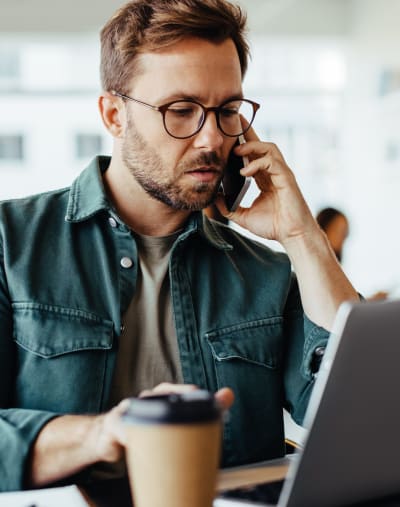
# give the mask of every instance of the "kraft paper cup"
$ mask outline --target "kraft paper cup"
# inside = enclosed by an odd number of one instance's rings
[[[201,390],[183,394],[174,394],[137,399],[132,399],[129,407],[122,417],[126,426],[127,440],[126,454],[130,484],[135,507],[211,507],[214,497],[221,450],[221,411],[212,394]]]

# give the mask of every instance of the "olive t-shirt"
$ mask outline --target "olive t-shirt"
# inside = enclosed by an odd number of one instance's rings
[[[169,259],[172,246],[179,233],[161,237],[147,236],[135,234],[138,247],[139,264],[136,292],[123,318],[124,329],[119,340],[119,347],[109,402],[111,408],[125,397],[136,396],[144,389],[150,389],[162,382],[183,383],[173,315],[168,268]]]

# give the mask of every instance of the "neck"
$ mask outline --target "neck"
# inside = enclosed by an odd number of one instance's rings
[[[103,180],[107,194],[118,214],[125,224],[139,234],[150,236],[166,236],[182,228],[191,212],[187,210],[176,210],[147,194],[144,190],[128,172],[119,169],[120,166],[113,156],[109,167],[103,176]]]

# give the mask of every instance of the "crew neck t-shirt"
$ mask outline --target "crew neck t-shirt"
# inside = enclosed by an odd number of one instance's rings
[[[152,388],[162,382],[183,383],[171,299],[168,265],[172,246],[180,231],[161,237],[139,235],[134,233],[137,242],[139,262],[136,291],[126,312],[123,317],[123,331],[119,339],[119,347],[109,401],[109,407],[115,406],[122,398],[140,395],[141,391]]]

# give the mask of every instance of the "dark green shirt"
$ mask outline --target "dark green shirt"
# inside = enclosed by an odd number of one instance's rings
[[[0,204],[0,490],[22,489],[24,485],[24,471],[31,446],[42,426],[55,415],[70,413],[83,414],[101,412],[107,405],[121,330],[122,318],[135,292],[138,258],[135,240],[128,227],[115,221],[100,176],[108,167],[109,158],[99,156],[76,180],[71,187]],[[297,284],[287,257],[241,235],[225,226],[209,220],[199,212],[192,214],[173,246],[169,263],[170,288],[179,353],[184,381],[214,391],[223,386],[230,386],[235,392],[236,400],[225,423],[223,464],[227,466],[281,456],[284,452],[282,407],[286,407],[297,422],[301,422],[314,381],[310,366],[314,348],[325,345],[328,333],[308,320],[303,313]]]

